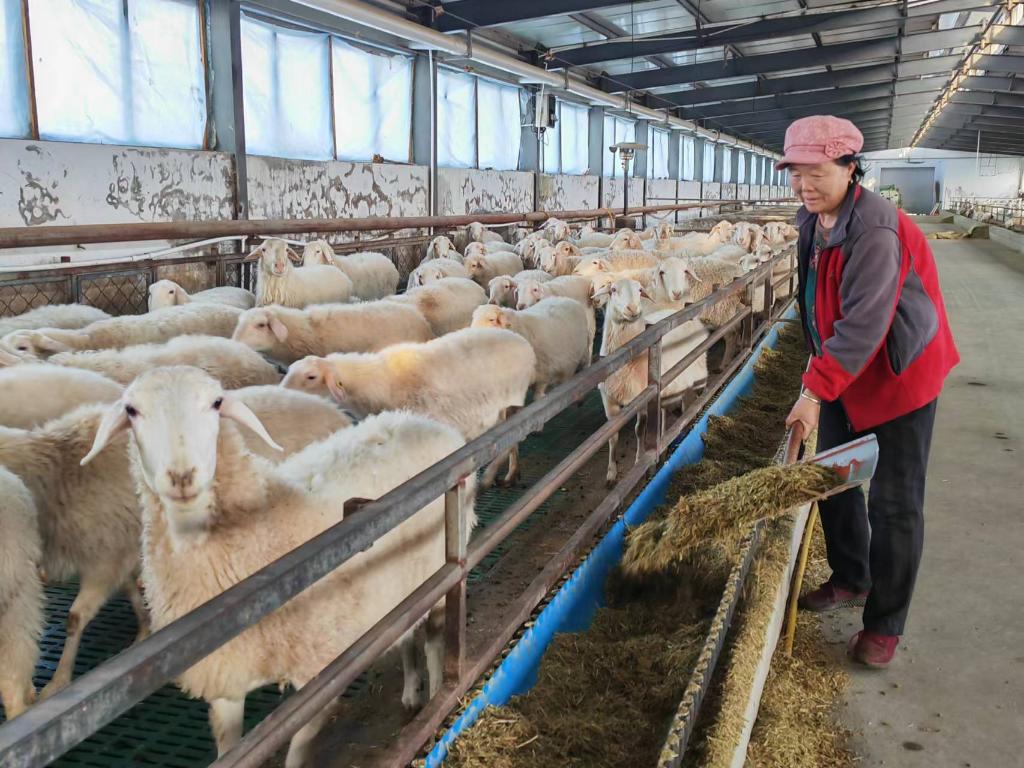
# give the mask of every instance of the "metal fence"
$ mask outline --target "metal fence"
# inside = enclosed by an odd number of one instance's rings
[[[0,728],[0,765],[21,768],[46,765],[182,672],[361,551],[435,499],[445,498],[446,563],[397,607],[332,662],[322,673],[284,702],[215,763],[218,767],[261,765],[300,728],[334,699],[443,598],[446,603],[446,661],[444,686],[390,746],[396,763],[410,760],[587,545],[736,370],[782,311],[775,311],[774,292],[785,283],[794,288],[793,254],[788,251],[655,325],[450,456],[196,609],[73,682],[70,686]],[[637,460],[518,598],[509,605],[506,623],[482,651],[469,659],[465,651],[467,575],[570,477],[605,446],[609,437],[642,413],[646,415]],[[463,479],[494,460],[581,399],[625,363],[638,356],[647,355],[647,386],[634,400],[565,457],[477,537],[466,543]],[[662,390],[728,332],[740,335],[739,351],[707,388],[674,422],[666,421],[661,401]],[[661,373],[661,343],[667,333],[720,301],[732,301],[738,291],[746,297],[742,310],[670,370]],[[765,314],[757,318],[752,308],[756,291],[764,290]],[[773,272],[785,263],[786,275],[773,281]]]
[[[947,200],[946,209],[965,217],[988,223],[992,223],[1006,227],[1019,229],[1024,227],[1024,199],[1018,198],[996,198],[954,197]]]

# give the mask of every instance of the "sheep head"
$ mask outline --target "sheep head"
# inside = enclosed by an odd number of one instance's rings
[[[613,272],[611,264],[608,260],[598,257],[592,257],[580,261],[574,268],[573,273],[580,276],[591,277],[603,273],[609,273]]]
[[[467,248],[467,254],[463,264],[473,279],[476,279],[485,273],[487,265],[487,260],[485,255],[477,255],[469,256]]]
[[[300,258],[283,240],[272,238],[264,241],[250,253],[246,260],[259,260],[261,271],[276,277],[283,277],[291,270],[294,262],[301,262]]]
[[[428,247],[425,259],[445,258],[455,250],[454,245],[450,239],[446,236],[441,235],[433,238]]]
[[[302,263],[304,266],[313,265],[323,265],[332,266],[334,263],[334,251],[331,245],[325,239],[319,239],[308,242],[304,247],[302,255]]]
[[[464,260],[473,257],[481,257],[487,254],[486,246],[483,243],[474,241],[468,244],[464,252]]]
[[[531,279],[520,282],[517,286],[516,297],[517,295],[516,309],[522,310],[534,305],[546,297],[547,292],[542,283],[536,280]]]
[[[180,535],[206,530],[216,508],[218,444],[222,419],[230,419],[248,428],[275,450],[281,450],[252,411],[231,393],[224,391],[220,383],[199,369],[186,366],[172,366],[146,371],[126,388],[120,399],[109,406],[102,417],[91,449],[81,462],[84,466],[107,447],[121,432],[132,432],[138,458],[137,467],[146,486],[162,500],[167,516],[167,523],[172,533]]]
[[[48,328],[37,330],[20,330],[9,333],[0,340],[0,350],[22,359],[44,359],[56,353],[72,351],[72,347],[64,342],[52,337],[47,332]],[[58,330],[62,336],[74,335],[75,331]]]
[[[180,285],[171,280],[163,279],[152,283],[148,289],[148,307],[149,311],[188,303],[188,295]]]
[[[471,327],[474,328],[493,328],[510,329],[511,325],[510,319],[507,314],[510,311],[494,305],[481,305],[475,309],[473,313]]]
[[[488,284],[489,296],[489,303],[493,305],[508,306],[515,301],[516,287],[515,281],[510,276],[499,276],[492,279]]]
[[[234,332],[231,339],[243,344],[259,352],[271,351],[277,344],[285,341],[288,336],[288,330],[284,323],[280,320],[275,309],[271,307],[260,307],[243,311],[240,316]]]
[[[555,256],[564,256],[577,257],[581,256],[581,250],[574,244],[565,240],[561,240],[555,247]]]
[[[471,222],[467,228],[467,232],[469,240],[478,242],[482,241],[485,228],[483,224],[479,222]]]
[[[684,301],[689,293],[690,279],[695,277],[685,261],[677,257],[670,257],[662,260],[657,267],[658,273],[658,280],[666,294],[672,302]]]
[[[627,324],[635,322],[642,318],[642,299],[652,300],[639,281],[628,279],[621,279],[613,282],[599,290],[594,292],[595,297],[607,295],[608,301],[605,311],[611,314],[613,321],[619,324]]]
[[[334,369],[326,358],[314,356],[308,356],[291,364],[279,386],[318,395],[327,395],[329,391],[328,382],[334,378]]]

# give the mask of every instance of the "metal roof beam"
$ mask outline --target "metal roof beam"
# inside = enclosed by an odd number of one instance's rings
[[[676,114],[686,119],[694,119],[759,112],[774,109],[782,109],[793,106],[801,106],[816,105],[839,102],[851,102],[880,97],[890,97],[890,84],[880,84],[845,88],[832,88],[805,93],[771,96],[679,109]]]
[[[925,53],[934,50],[958,47],[972,43],[984,30],[981,24],[972,26],[956,27],[945,30],[940,30],[923,33],[905,35],[903,42],[903,54]]]
[[[1000,44],[1012,46],[1024,46],[1024,27],[1013,25],[995,25],[994,31],[993,42]]]
[[[518,0],[514,2],[497,2],[493,0],[457,0],[435,7],[423,7],[417,11],[421,18],[421,23],[443,32],[455,32],[480,27],[485,27],[526,20],[589,11],[623,4],[621,0]]]
[[[733,126],[767,124],[774,122],[781,122],[790,121],[806,116],[818,114],[825,112],[839,116],[844,116],[867,112],[881,111],[890,112],[888,98],[880,97],[838,106],[831,110],[823,110],[817,105],[768,110],[718,118],[714,117],[708,119],[719,126]]]
[[[977,61],[974,68],[986,70],[988,72],[994,72],[1020,74],[1024,74],[1024,56],[1004,54],[989,54],[987,55],[982,55]]]
[[[908,15],[911,19],[926,16],[934,16],[951,12],[965,12],[975,10],[985,10],[994,6],[1001,4],[1002,0],[942,0],[932,3],[913,6],[908,7]]]

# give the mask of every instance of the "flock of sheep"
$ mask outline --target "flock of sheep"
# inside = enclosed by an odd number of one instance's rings
[[[69,684],[82,631],[114,592],[126,591],[139,618],[140,636],[166,625],[343,519],[345,499],[376,499],[499,423],[509,414],[591,363],[599,310],[604,310],[600,354],[606,356],[653,324],[789,247],[797,232],[784,224],[718,223],[711,232],[676,236],[670,226],[605,234],[552,219],[539,231],[516,229],[511,244],[479,224],[432,242],[400,295],[399,273],[388,258],[375,252],[338,256],[325,240],[307,243],[301,258],[283,240],[265,240],[250,256],[259,262],[255,292],[221,287],[192,294],[165,279],[151,285],[147,315],[112,317],[84,305],[47,306],[0,321],[0,614],[0,696],[10,719],[37,699],[32,681],[43,624],[43,581],[79,578],[80,588],[68,614],[66,647],[44,697]],[[218,752],[227,751],[240,737],[247,692],[273,682],[301,687],[438,569],[445,560],[443,499],[438,499],[302,594],[189,669],[177,682],[187,694],[207,700]],[[417,708],[438,689],[443,667],[443,612],[440,605],[400,641],[405,679],[402,704]],[[738,311],[744,296],[738,293],[670,332],[663,340],[662,370],[668,370]],[[610,375],[599,389],[611,419],[647,385],[646,354]],[[704,386],[708,367],[703,357],[664,389],[667,407]],[[304,765],[309,743],[330,713],[325,712],[295,734],[286,765]],[[506,484],[517,477],[518,451],[490,464],[480,483],[490,485],[507,459]],[[475,478],[468,479],[467,530],[473,530]],[[615,438],[611,439],[607,480],[616,480]],[[763,294],[752,309],[765,310]]]

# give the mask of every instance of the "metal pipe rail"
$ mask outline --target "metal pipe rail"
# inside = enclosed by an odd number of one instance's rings
[[[641,436],[643,451],[640,459],[584,525],[596,531],[598,510],[609,516],[672,440],[661,429],[660,392],[669,377],[659,375],[661,339],[675,327],[699,316],[706,308],[745,287],[751,296],[757,281],[770,285],[773,265],[789,255],[785,253],[655,325],[456,452],[244,580],[73,682],[69,687],[0,727],[0,766],[23,768],[46,765],[238,634],[373,543],[430,502],[444,495],[446,502],[447,563],[380,622],[246,736],[218,765],[255,765],[283,743],[331,697],[338,694],[429,609],[447,595],[447,690],[464,683],[465,593],[467,572],[559,487],[557,481],[578,469],[629,416],[624,415],[602,428],[546,476],[529,494],[500,517],[494,533],[484,532],[469,549],[462,529],[462,479],[495,459],[593,390],[595,386],[633,357],[649,353],[648,387],[625,410],[630,416],[648,408],[648,430]],[[722,383],[746,355],[739,354],[718,382]],[[754,328],[749,323],[747,349],[753,344]],[[733,325],[751,318],[746,312]],[[586,541],[574,536],[577,547]]]
[[[30,247],[155,240],[203,239],[227,236],[248,236],[340,232],[385,231],[465,226],[473,222],[489,224],[539,223],[551,218],[572,219],[614,218],[619,214],[607,208],[551,212],[537,211],[519,214],[482,214],[446,216],[388,217],[313,219],[288,219],[192,221],[0,228],[0,249]],[[705,201],[701,203],[634,207],[627,210],[630,215],[720,206],[740,203],[747,205],[770,201]]]

